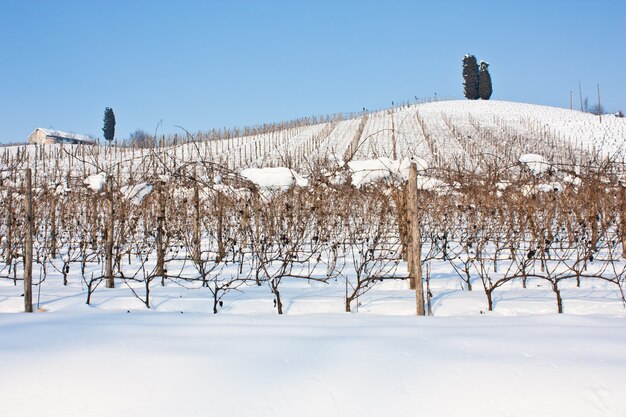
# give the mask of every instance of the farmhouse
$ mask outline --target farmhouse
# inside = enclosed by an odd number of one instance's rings
[[[28,144],[59,144],[63,143],[68,144],[87,144],[91,145],[95,144],[95,141],[87,136],[50,129],[36,128],[28,138]]]

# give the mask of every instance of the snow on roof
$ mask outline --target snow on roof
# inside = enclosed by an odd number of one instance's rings
[[[47,136],[65,138],[82,141],[94,142],[94,140],[88,136],[79,134],[50,129],[42,128],[38,128],[35,130],[40,130]]]

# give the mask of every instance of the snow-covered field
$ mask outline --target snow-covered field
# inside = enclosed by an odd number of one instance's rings
[[[67,287],[56,274],[42,285],[38,312],[23,315],[19,289],[2,280],[0,288],[0,353],[3,359],[0,386],[1,416],[207,416],[408,416],[423,415],[449,416],[470,415],[493,416],[626,416],[626,385],[622,382],[626,366],[626,312],[616,289],[600,281],[567,282],[563,287],[565,315],[557,315],[553,293],[543,280],[529,280],[525,290],[516,282],[497,293],[494,312],[486,312],[485,294],[480,290],[462,291],[458,280],[441,262],[431,281],[433,317],[414,317],[415,300],[405,281],[385,281],[361,297],[354,313],[343,313],[343,282],[325,284],[290,279],[282,289],[286,314],[277,316],[267,286],[245,288],[245,292],[228,294],[218,315],[211,314],[212,298],[207,288],[188,288],[170,283],[153,287],[150,311],[124,285],[95,291],[91,306],[85,305],[85,290],[78,278],[70,276]]]
[[[42,314],[0,316],[2,371],[0,379],[0,406],[4,417],[41,416],[297,416],[555,416],[626,416],[626,388],[624,384],[626,324],[624,317],[557,315],[503,317],[488,316],[429,318],[326,314],[301,316],[235,315],[214,316],[201,313],[104,312],[85,309]]]
[[[0,250],[0,416],[492,416],[626,416],[626,311],[623,292],[626,262],[621,256],[617,207],[626,146],[626,121],[612,116],[602,118],[574,111],[527,104],[495,101],[445,101],[400,107],[358,116],[199,143],[187,143],[153,151],[117,148],[94,152],[85,147],[8,147],[0,155],[0,208],[7,214],[21,205],[21,169],[33,167],[37,221],[34,301],[36,313],[23,315],[21,245],[22,217],[0,216],[0,243],[18,254]],[[458,222],[445,225],[444,239],[434,209],[424,245],[425,269],[430,317],[415,317],[415,291],[408,289],[406,263],[401,260],[396,221],[391,203],[378,215],[373,205],[340,223],[321,206],[292,205],[305,191],[280,201],[282,191],[315,183],[313,162],[322,156],[347,167],[362,204],[372,203],[366,186],[375,178],[406,180],[409,156],[419,163],[418,188],[450,194]],[[453,162],[471,172],[495,156],[500,168],[516,165],[497,185],[498,199],[507,194],[534,204],[529,213],[539,213],[562,193],[574,203],[584,182],[559,164],[591,160],[596,153],[617,162],[618,169],[599,178],[601,202],[610,212],[589,216],[583,203],[571,216],[557,215],[529,240],[517,233],[493,252],[504,232],[466,232],[473,212],[482,213],[486,231],[498,216],[472,199],[457,211],[453,198],[461,188],[426,170]],[[108,177],[115,179],[116,244],[122,254],[116,262],[116,288],[105,288],[102,280],[107,198],[103,192]],[[161,197],[155,197],[157,188],[169,196],[166,254],[167,280],[155,276],[156,228]],[[373,277],[346,309],[346,297],[358,284],[355,277],[359,265]],[[241,177],[260,188],[262,198],[252,202]],[[202,245],[190,231],[195,203],[197,208]],[[510,179],[522,179],[534,187],[516,195]],[[489,311],[484,286],[494,285],[493,311]],[[228,245],[219,250],[214,232],[218,224]],[[280,230],[286,235],[267,244],[264,234]],[[218,314],[213,314],[215,288],[221,285]],[[336,195],[320,205],[348,205]],[[279,291],[284,314],[278,316],[274,284]],[[319,232],[328,233],[338,244],[323,243]],[[563,314],[557,314],[556,288],[562,297]],[[99,283],[87,306],[88,285]],[[59,242],[57,256],[51,256],[51,239]],[[470,274],[473,291],[468,291],[463,268]],[[274,265],[287,259],[287,273]],[[328,183],[344,181],[334,172]],[[284,216],[292,216],[293,224],[282,225]],[[189,184],[199,174],[201,186]],[[227,256],[212,261],[223,248]],[[377,224],[377,239],[368,240]],[[258,286],[253,277],[263,269]],[[231,206],[215,206],[229,198]],[[437,253],[425,250],[442,244]],[[574,274],[583,275],[578,286]],[[450,243],[449,254],[440,253]]]
[[[606,114],[601,120],[596,115],[566,109],[523,103],[493,100],[487,101],[458,100],[413,104],[368,114],[355,151],[354,159],[420,157],[432,165],[460,158],[470,163],[480,163],[480,153],[487,153],[503,160],[514,159],[525,153],[538,153],[558,162],[565,154],[598,153],[621,160],[626,157],[626,119]],[[300,171],[308,171],[315,156],[331,156],[341,159],[357,135],[362,116],[354,114],[352,118],[286,127],[269,133],[251,134],[198,143],[179,144],[167,150],[167,159],[176,159],[180,162],[200,159],[213,161],[234,170],[291,164]],[[115,162],[121,161],[125,170],[139,167],[146,152],[134,151],[117,154]],[[15,153],[24,147],[15,146],[2,149],[4,153]],[[94,166],[80,166],[87,173],[97,173]],[[204,139],[206,136],[196,135],[186,139]],[[55,146],[47,146],[48,152],[54,152]],[[60,154],[61,159],[67,159],[67,155]],[[34,154],[32,146],[27,152]]]

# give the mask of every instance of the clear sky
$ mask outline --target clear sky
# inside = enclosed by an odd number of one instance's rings
[[[108,0],[58,1],[0,0],[0,143],[23,140],[38,126],[101,136],[104,107],[113,107],[117,120],[116,137],[122,139],[138,128],[152,133],[161,119],[161,132],[175,132],[178,124],[191,131],[250,125],[314,115],[378,108],[416,97],[462,98],[461,59],[468,52],[489,63],[494,89],[492,98],[568,107],[570,91],[577,93],[579,80],[591,103],[596,101],[596,83],[600,84],[603,105],[610,111],[626,110],[626,1],[529,0],[519,1],[326,1],[322,0],[248,1],[172,1]]]

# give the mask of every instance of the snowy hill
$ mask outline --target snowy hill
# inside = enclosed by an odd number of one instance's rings
[[[460,161],[468,167],[480,165],[485,155],[490,155],[504,162],[516,161],[524,153],[540,154],[555,162],[567,162],[574,156],[581,157],[598,154],[621,160],[626,157],[626,119],[608,115],[602,116],[602,122],[596,115],[560,108],[504,101],[463,100],[420,103],[350,117],[333,117],[322,123],[302,123],[296,126],[278,127],[260,134],[234,136],[230,131],[227,138],[202,133],[178,139],[190,142],[167,149],[168,154],[181,162],[200,159],[216,162],[236,171],[251,167],[289,166],[305,173],[311,168],[310,164],[318,158],[344,159],[349,152],[355,160],[385,157],[393,159],[416,156],[425,160],[432,166]],[[128,150],[120,149],[117,152],[121,159],[130,160]],[[5,153],[14,153],[23,147],[16,146],[3,149]],[[47,147],[48,152],[56,149],[53,145]]]

